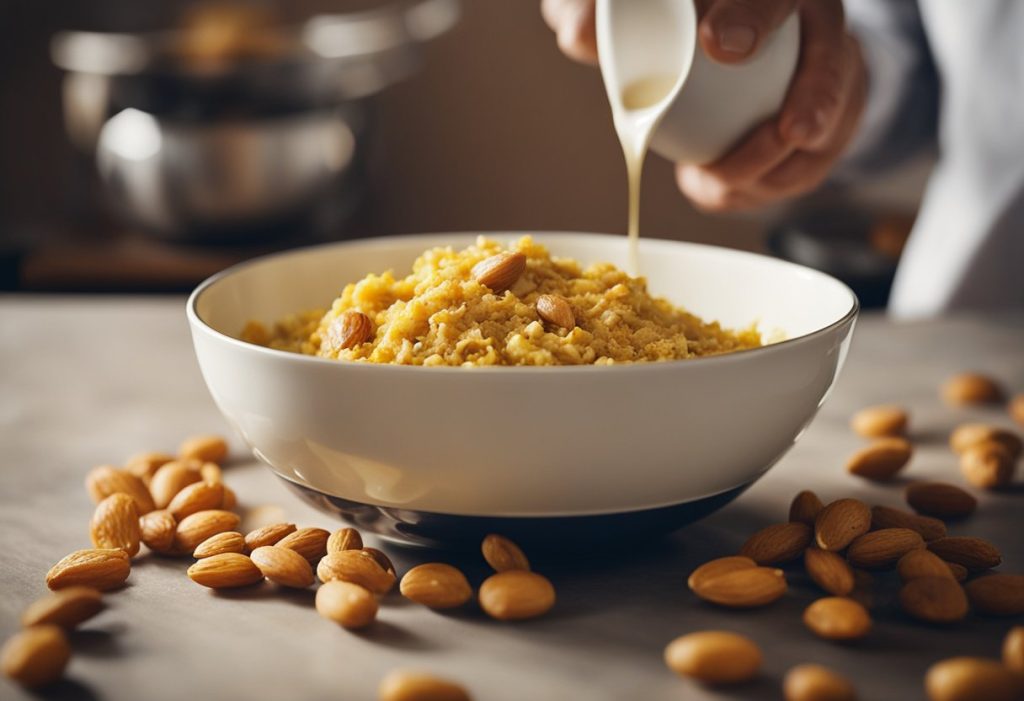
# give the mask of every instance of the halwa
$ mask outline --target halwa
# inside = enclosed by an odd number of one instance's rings
[[[242,332],[242,339],[268,347],[338,360],[428,366],[541,365],[609,364],[672,360],[706,356],[761,346],[761,337],[755,326],[734,331],[700,318],[648,293],[644,277],[633,278],[607,262],[583,268],[574,260],[553,257],[529,236],[524,236],[507,249],[484,236],[463,251],[437,247],[421,254],[409,276],[397,279],[392,271],[371,275],[347,285],[329,309],[298,312],[268,327],[251,321]]]

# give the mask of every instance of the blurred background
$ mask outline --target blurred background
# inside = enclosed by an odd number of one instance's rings
[[[0,0],[0,289],[24,291],[101,292],[182,292],[227,265],[265,252],[322,241],[413,232],[554,229],[624,232],[626,217],[625,172],[598,71],[572,63],[560,54],[534,0],[406,0],[292,0],[219,3],[176,0]],[[883,304],[930,165],[924,158],[885,180],[854,189],[832,186],[790,207],[738,217],[698,214],[675,190],[671,164],[652,156],[645,172],[641,228],[644,236],[706,242],[775,254],[827,270],[852,283],[868,307]]]

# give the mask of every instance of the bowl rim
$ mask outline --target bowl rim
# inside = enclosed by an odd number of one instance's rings
[[[273,259],[304,255],[327,248],[357,248],[371,243],[383,246],[449,237],[499,237],[531,235],[546,246],[545,239],[561,236],[580,236],[592,239],[619,239],[625,245],[627,237],[617,234],[560,230],[533,231],[490,230],[486,231],[431,232],[350,239],[294,248],[262,255],[234,264],[202,281],[190,294],[186,302],[186,315],[191,327],[245,352],[266,354],[270,357],[343,369],[376,368],[367,372],[406,372],[440,374],[507,374],[572,372],[633,373],[665,371],[670,368],[699,367],[743,361],[753,355],[761,356],[781,352],[787,347],[829,334],[855,320],[860,310],[859,298],[849,286],[829,274],[795,263],[759,253],[702,243],[645,237],[640,239],[640,247],[670,247],[678,245],[738,255],[747,258],[764,259],[802,274],[822,278],[837,285],[850,296],[850,307],[841,317],[825,326],[805,334],[759,347],[704,357],[648,362],[615,363],[611,365],[493,366],[423,366],[353,361],[343,361],[270,348],[244,341],[217,330],[202,318],[197,309],[198,302],[205,292],[218,283],[251,267],[265,263]],[[426,243],[427,248],[440,244]]]

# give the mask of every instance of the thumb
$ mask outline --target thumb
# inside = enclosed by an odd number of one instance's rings
[[[699,38],[705,53],[714,60],[724,63],[736,63],[744,60],[755,53],[765,38],[773,32],[795,9],[798,0],[704,0],[705,11],[699,25]]]

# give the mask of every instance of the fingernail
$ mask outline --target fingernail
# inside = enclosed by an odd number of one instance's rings
[[[787,140],[794,142],[806,142],[814,139],[820,134],[824,124],[824,115],[819,111],[814,111],[813,113],[801,115],[793,120],[790,124],[787,130],[786,135]]]
[[[727,25],[719,30],[718,35],[718,45],[723,51],[739,55],[745,55],[751,52],[755,44],[757,36],[756,32],[752,27],[744,25]]]

